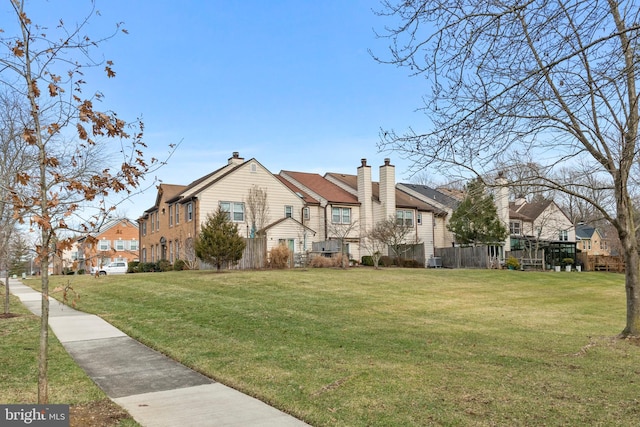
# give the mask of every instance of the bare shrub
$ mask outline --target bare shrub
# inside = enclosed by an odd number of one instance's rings
[[[333,267],[334,263],[332,259],[322,256],[314,256],[310,262],[310,266],[314,268],[322,268]]]
[[[316,256],[311,259],[310,266],[314,268],[323,268],[342,267],[345,255],[341,254],[336,254],[335,256],[331,257],[320,256]]]
[[[285,269],[289,267],[289,263],[291,256],[291,250],[287,246],[283,245],[279,245],[269,250],[269,256],[270,260],[269,265],[271,268],[278,269]]]

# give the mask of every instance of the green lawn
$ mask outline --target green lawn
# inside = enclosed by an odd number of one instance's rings
[[[40,318],[30,313],[15,297],[11,297],[10,311],[15,316],[8,318],[0,318],[0,404],[26,404],[37,403],[38,351]],[[52,333],[49,334],[49,367],[48,371],[49,387],[49,404],[69,404],[71,414],[70,425],[79,427],[96,426],[137,426],[130,416],[111,401],[107,397],[75,363]],[[4,296],[4,287],[0,287]],[[91,419],[97,423],[90,423]]]
[[[623,276],[615,274],[499,271],[354,268],[347,270],[322,269],[248,272],[174,272],[102,277],[76,276],[55,277],[51,287],[68,282],[80,296],[77,308],[98,314],[133,337],[230,386],[257,397],[316,426],[505,425],[637,425],[639,414],[640,348],[633,342],[613,339],[624,328],[625,310]]]

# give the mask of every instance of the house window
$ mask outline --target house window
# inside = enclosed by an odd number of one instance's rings
[[[120,240],[116,240],[115,242],[114,240],[114,246],[116,251],[124,251],[125,249],[124,241]]]
[[[130,249],[133,251],[137,251],[139,248],[139,244],[138,240],[134,240],[132,239],[130,243]]]
[[[285,218],[292,218],[293,216],[293,206],[285,206]]]
[[[591,247],[591,240],[589,240],[588,243],[588,250],[589,250],[593,249]]]
[[[173,224],[173,205],[170,205],[169,208],[169,226],[172,226]]]
[[[150,216],[151,229],[151,233],[153,233],[155,229],[155,223],[154,216],[153,212]]]
[[[175,252],[176,260],[180,259],[180,242],[181,241],[177,240],[175,242]]]
[[[521,223],[518,221],[510,221],[509,226],[509,228],[510,234],[515,235],[520,235],[521,233]]]
[[[155,256],[154,258],[155,253],[154,251],[154,247],[152,244],[151,249],[151,262],[155,262]]]
[[[192,221],[193,219],[193,205],[192,203],[188,203],[186,206],[186,217],[188,222]]]
[[[156,212],[156,216],[155,214],[156,220],[156,230],[158,230],[159,232],[160,226],[159,212]]]
[[[351,219],[351,208],[346,208],[332,207],[332,223],[339,224],[350,224],[351,222],[350,217]]]
[[[568,241],[568,231],[566,230],[561,230],[559,233],[559,240],[562,241]]]
[[[175,224],[178,225],[179,223],[180,214],[180,210],[178,205],[176,205],[175,208]]]
[[[422,213],[418,213],[417,216],[417,225],[422,225]]]
[[[110,241],[108,240],[100,240],[98,244],[98,250],[101,251],[108,251],[110,248]]]
[[[227,213],[227,217],[234,222],[244,222],[244,203],[240,202],[220,202],[220,207],[222,211]]]
[[[397,210],[396,213],[396,223],[399,225],[406,227],[413,227],[413,212],[410,210]]]
[[[583,250],[586,249],[586,241],[583,241],[582,244],[582,248]]]
[[[145,236],[146,236],[147,232],[147,222],[146,220],[141,223],[142,229],[142,235]]]
[[[173,249],[174,251],[173,242],[174,241],[169,241],[169,260],[172,264],[174,261],[174,254]]]
[[[143,248],[141,252],[142,252],[141,256],[142,260],[142,262],[147,262],[147,253],[146,248]]]
[[[303,216],[304,220],[309,220],[310,218],[310,209],[307,207],[306,206],[303,210]]]
[[[256,173],[257,171],[257,165],[254,163],[252,163],[250,167],[251,174],[252,173]]]

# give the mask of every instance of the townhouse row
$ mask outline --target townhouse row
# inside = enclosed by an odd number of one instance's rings
[[[295,255],[314,251],[314,243],[334,241],[339,237],[343,239],[351,258],[358,259],[367,254],[361,246],[361,236],[379,221],[393,217],[412,229],[406,243],[420,243],[424,245],[424,263],[434,252],[434,247],[444,244],[451,245],[452,237],[445,227],[446,211],[400,189],[395,183],[395,168],[388,158],[379,168],[379,182],[372,181],[372,167],[363,158],[354,175],[328,173],[323,176],[315,173],[288,171],[273,174],[256,159],[245,160],[235,151],[227,164],[185,186],[164,184],[159,185],[155,205],[146,210],[138,220],[140,232],[140,261],[153,262],[163,258],[173,262],[178,258],[185,259],[207,215],[216,211],[219,207],[226,211],[243,237],[251,238],[259,233],[267,238],[267,251],[280,244],[286,244]],[[265,206],[260,208],[261,218],[256,222],[256,207],[248,202],[250,192],[258,189],[266,195]]]
[[[267,251],[280,244],[286,244],[296,256],[325,250],[338,240],[343,242],[350,257],[357,260],[369,254],[362,244],[362,236],[381,220],[393,218],[412,229],[404,243],[423,245],[422,261],[426,266],[437,248],[455,246],[455,238],[446,226],[449,218],[461,200],[460,196],[434,189],[424,185],[396,183],[396,170],[388,158],[379,167],[379,182],[372,181],[372,168],[364,158],[353,174],[328,173],[323,174],[284,170],[275,175],[254,158],[246,160],[235,151],[225,165],[187,185],[159,184],[155,204],[138,218],[141,262],[152,262],[165,259],[173,263],[177,259],[193,258],[193,243],[208,215],[221,208],[237,226],[242,237],[250,238],[259,234],[267,238]],[[499,217],[510,230],[510,235],[500,247],[501,254],[520,247],[530,239],[575,242],[575,228],[569,219],[551,199],[528,204],[523,198],[510,202],[506,182],[498,186],[494,197]],[[257,206],[251,194],[257,190],[266,196],[261,206]]]

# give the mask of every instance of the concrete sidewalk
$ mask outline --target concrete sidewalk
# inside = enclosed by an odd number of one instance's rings
[[[309,425],[262,402],[216,382],[139,343],[97,316],[79,312],[50,298],[49,324],[58,339],[77,363],[110,398],[130,413],[138,423],[145,427],[206,426],[307,426]],[[10,279],[10,291],[19,298],[26,307],[36,315],[41,315],[41,294],[15,279]]]

